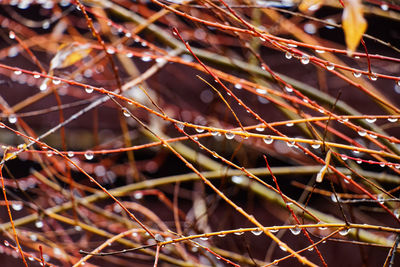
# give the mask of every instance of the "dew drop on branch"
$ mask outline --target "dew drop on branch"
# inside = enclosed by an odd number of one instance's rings
[[[258,236],[262,234],[264,232],[261,230],[255,230],[251,231],[252,234],[256,236]]]
[[[340,231],[339,232],[340,235],[345,236],[349,233],[350,229],[346,228]]]
[[[353,72],[353,76],[357,78],[361,77],[362,74],[359,72]]]
[[[42,220],[37,220],[35,223],[35,227],[38,228],[42,228],[43,226],[44,225]]]
[[[287,59],[291,59],[293,56],[290,52],[286,52],[285,55],[285,56]]]
[[[92,151],[87,151],[84,155],[84,157],[88,160],[92,160],[94,157],[94,155]]]
[[[229,140],[233,139],[235,136],[235,134],[231,132],[226,132],[225,135],[225,137]]]
[[[325,67],[329,70],[334,70],[335,66],[332,64],[330,63]]]
[[[301,231],[301,228],[300,228],[296,226],[295,228],[291,228],[289,229],[290,231],[293,235],[299,235]]]
[[[85,89],[86,93],[90,93],[89,94],[93,92],[94,90],[94,88],[90,86],[86,86]]]
[[[274,140],[275,139],[273,139],[270,137],[266,137],[263,139],[264,143],[268,144],[272,144]]]
[[[13,202],[11,206],[12,206],[12,207],[15,211],[19,211],[22,210],[23,206],[24,205],[20,202]]]
[[[8,117],[8,119],[9,123],[14,124],[17,122],[17,116],[14,114],[10,114]]]
[[[304,55],[303,57],[302,55],[301,62],[301,63],[305,65],[309,63],[310,62],[310,58],[309,57]]]

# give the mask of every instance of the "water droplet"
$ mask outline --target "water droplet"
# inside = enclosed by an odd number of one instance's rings
[[[216,136],[220,133],[217,131],[212,131],[211,134],[212,136]]]
[[[241,88],[242,90],[242,85],[238,83],[234,85],[235,88],[240,90]]]
[[[279,247],[281,250],[286,252],[287,250],[287,248],[285,246],[281,245],[279,245]]]
[[[180,130],[184,130],[185,125],[181,123],[176,123],[176,127],[180,129]]]
[[[14,114],[10,114],[8,117],[8,119],[9,123],[14,124],[16,123],[18,119],[17,120],[17,116]]]
[[[278,229],[270,229],[269,231],[272,233],[276,233],[280,230]]]
[[[11,31],[9,33],[9,38],[11,39],[15,39],[15,33]]]
[[[9,246],[9,242],[6,240],[4,240],[4,244],[7,248]]]
[[[22,71],[20,70],[15,70],[14,73],[16,75],[21,75],[22,73]]]
[[[393,123],[398,121],[398,118],[389,118],[387,119],[388,121]]]
[[[87,263],[85,262],[81,262],[81,265],[85,265]]]
[[[321,144],[317,143],[315,143],[310,146],[315,149],[316,149],[320,148]]]
[[[294,126],[294,123],[290,122],[288,123],[286,123],[287,128],[288,127],[290,127]]]
[[[349,158],[345,155],[342,155],[341,158],[344,162],[345,161]]]
[[[379,194],[377,197],[377,199],[380,204],[384,204],[385,200],[384,202],[384,198],[383,195]]]
[[[94,90],[94,88],[90,86],[86,86],[85,89],[86,93],[90,93],[89,94],[93,92]]]
[[[387,4],[381,4],[380,8],[384,11],[388,11],[389,7]]]
[[[305,65],[309,63],[310,62],[310,58],[308,56],[304,55],[303,57],[302,55],[301,62],[301,63]]]
[[[285,55],[285,56],[287,59],[291,59],[293,56],[290,52],[286,52]]]
[[[296,226],[295,228],[291,228],[289,229],[293,235],[299,235],[301,231],[301,228],[300,228]]]
[[[395,209],[393,212],[393,213],[397,219],[398,218],[400,217],[400,210],[399,209]]]
[[[239,232],[234,232],[234,234],[239,236],[244,234],[245,233],[241,231]]]
[[[227,235],[225,234],[218,234],[218,237],[225,237]]]
[[[320,226],[322,227],[318,227],[318,229],[322,230],[326,230],[327,228],[328,227],[324,227]],[[318,224],[323,224],[323,222],[318,222]]]
[[[323,50],[316,49],[315,52],[321,54],[325,53],[325,51]]]
[[[362,160],[356,160],[357,165],[358,164],[361,164],[362,162]]]
[[[67,156],[71,158],[72,157],[74,156],[74,152],[70,151],[67,153]]]
[[[196,132],[201,133],[205,131],[205,129],[201,128],[195,128]]]
[[[256,92],[260,94],[265,94],[268,92],[266,90],[260,89],[256,89]]]
[[[205,241],[209,239],[208,237],[202,236],[204,237],[200,237],[200,239]]]
[[[52,157],[53,156],[53,152],[51,151],[49,151],[46,153],[47,157]]]
[[[377,135],[373,134],[370,133],[369,136],[374,139],[377,139]]]
[[[261,37],[260,37],[259,39],[263,42],[267,41],[263,38]]]
[[[44,225],[42,220],[38,220],[35,222],[35,226],[38,228],[42,228],[43,226]]]
[[[29,237],[32,241],[37,241],[37,239],[38,239],[36,234],[30,234]]]
[[[264,232],[261,230],[254,230],[250,232],[256,236],[258,236],[262,234]]]
[[[327,66],[326,64],[326,68],[329,70],[334,70],[335,66],[331,63],[330,62]]]
[[[378,79],[377,75],[373,73],[369,76],[370,80],[375,81]]]
[[[130,117],[130,113],[128,109],[126,108],[122,108],[123,114],[125,117]]]
[[[143,193],[141,192],[135,192],[134,194],[134,198],[137,199],[142,199],[143,197]]]
[[[268,136],[269,137],[266,137],[263,139],[264,143],[268,144],[272,144],[274,140],[273,138],[272,140],[272,138]]]
[[[340,235],[345,236],[349,233],[350,229],[346,228],[340,231],[339,232]]]
[[[362,74],[359,72],[353,72],[353,76],[357,78],[361,77]]]
[[[290,147],[294,147],[296,143],[294,142],[296,141],[290,140],[286,142],[287,146]]]
[[[88,160],[92,160],[94,157],[94,155],[92,151],[87,151],[84,155],[84,157]]]
[[[331,196],[331,198],[332,202],[337,203],[338,201],[339,200],[340,200],[339,196],[336,197],[336,195],[332,193]]]
[[[359,130],[358,133],[360,136],[366,136],[367,132],[364,130]]]
[[[263,127],[257,127],[255,130],[259,132],[262,132],[266,129]]]
[[[366,118],[365,120],[369,123],[374,123],[376,120],[376,118]]]
[[[140,58],[142,59],[141,60],[144,62],[149,62],[153,59],[149,56],[144,56]]]
[[[232,176],[231,181],[232,179],[232,182],[236,184],[240,184],[244,182],[244,178],[241,176]]]
[[[298,46],[295,44],[290,43],[286,45],[290,46],[288,47],[293,47],[294,48]]]
[[[285,88],[286,92],[290,93],[293,92],[293,88],[288,86],[285,86]]]
[[[162,242],[165,241],[164,237],[160,234],[156,234],[155,236],[155,240],[158,242]]]
[[[57,79],[54,79],[52,80],[53,84],[57,85],[61,83],[61,80]]]
[[[38,74],[34,74],[33,76],[36,80],[37,79],[41,77],[41,75],[37,73]]]
[[[22,210],[23,206],[22,202],[13,202],[11,206],[12,206],[12,207],[15,211],[19,211]]]
[[[47,86],[46,82],[44,82],[40,85],[39,90],[41,91],[43,91],[47,90],[48,86]]]
[[[225,135],[226,138],[230,140],[234,138],[235,136],[235,134],[231,132],[226,132]]]

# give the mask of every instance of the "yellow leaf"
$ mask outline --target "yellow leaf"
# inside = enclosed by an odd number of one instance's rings
[[[9,161],[7,160],[12,160],[16,158],[16,155],[13,153],[6,153],[3,159],[4,160]]]
[[[71,43],[69,44],[65,44],[61,45],[56,55],[55,55],[51,61],[50,68],[52,70],[58,68],[64,68],[72,65],[85,57],[91,52],[91,48],[90,46],[86,44]]]
[[[367,27],[367,23],[363,16],[363,10],[362,5],[360,0],[345,0],[345,6],[343,11],[342,20],[342,27],[345,35],[345,39],[349,55],[351,55],[356,49],[362,37],[365,32]]]
[[[299,6],[299,10],[304,13],[306,13],[312,11],[316,11],[324,2],[324,0],[303,0]]]

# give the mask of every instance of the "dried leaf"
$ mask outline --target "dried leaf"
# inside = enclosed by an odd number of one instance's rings
[[[321,183],[329,167],[331,156],[331,150],[328,150],[325,160],[325,164],[322,169],[321,169],[317,175],[316,182]]]
[[[345,37],[347,48],[349,55],[353,53],[357,47],[367,27],[367,23],[363,16],[363,8],[360,0],[346,0],[344,9],[342,17],[342,25]]]
[[[74,43],[70,43],[72,44],[65,44],[61,45],[56,55],[55,55],[51,61],[50,68],[52,70],[58,68],[64,68],[72,65],[87,56],[91,51],[91,49],[89,45],[85,45]]]

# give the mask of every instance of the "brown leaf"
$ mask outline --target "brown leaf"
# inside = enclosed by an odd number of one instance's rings
[[[344,9],[342,17],[342,27],[345,35],[345,39],[347,47],[348,53],[351,55],[356,49],[367,27],[367,23],[363,16],[363,8],[360,0],[346,0]]]

